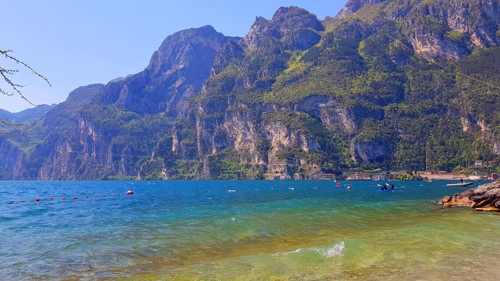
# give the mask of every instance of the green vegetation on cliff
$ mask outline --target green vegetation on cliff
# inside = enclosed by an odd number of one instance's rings
[[[343,177],[350,170],[423,170],[430,162],[440,170],[464,170],[478,159],[500,166],[500,84],[499,16],[484,3],[439,0],[431,1],[386,0],[364,5],[355,11],[342,13],[342,18],[330,18],[321,23],[311,14],[299,7],[282,8],[269,20],[258,18],[246,38],[226,38],[209,27],[184,31],[167,38],[160,48],[164,57],[153,56],[150,66],[143,72],[105,86],[82,87],[79,94],[86,98],[77,100],[77,94],[16,136],[0,138],[1,178],[81,179],[86,178],[201,179],[321,178],[325,173]],[[460,18],[467,13],[470,28],[464,29]]]

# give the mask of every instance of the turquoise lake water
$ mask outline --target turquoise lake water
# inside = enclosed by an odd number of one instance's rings
[[[496,280],[500,274],[500,215],[496,213],[483,213],[464,208],[444,209],[435,203],[444,197],[466,189],[444,187],[447,182],[394,182],[397,192],[377,193],[379,182],[356,181],[342,182],[340,189],[331,181],[169,181],[162,182],[132,181],[69,182],[0,181],[0,280],[93,280],[97,279],[164,280]],[[126,196],[126,190],[134,190],[134,195]]]

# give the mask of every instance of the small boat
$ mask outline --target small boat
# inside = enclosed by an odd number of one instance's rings
[[[463,182],[459,183],[451,183],[445,185],[448,187],[453,187],[468,186],[474,184],[471,182]]]

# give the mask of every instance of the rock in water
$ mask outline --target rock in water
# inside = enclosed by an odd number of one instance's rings
[[[492,183],[479,186],[479,187],[470,189],[459,194],[456,194],[452,196],[446,196],[441,200],[444,207],[449,207],[460,206],[471,207],[477,210],[482,211],[500,211],[500,180]]]

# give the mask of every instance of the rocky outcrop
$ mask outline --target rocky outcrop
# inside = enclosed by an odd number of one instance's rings
[[[468,54],[475,48],[482,48],[498,46],[500,43],[500,37],[496,34],[500,20],[500,15],[499,2],[496,0],[478,1],[446,0],[440,0],[429,2],[424,1],[414,5],[409,13],[403,18],[405,27],[408,31],[408,38],[414,49],[417,54],[428,59],[436,59],[457,60]]]
[[[457,206],[470,207],[480,211],[500,211],[500,180],[492,183],[483,185],[452,196],[445,196],[441,201],[444,207],[453,207]]]
[[[407,39],[411,44],[416,54],[428,59],[436,59],[457,60],[471,53],[472,49],[500,46],[500,37],[497,31],[500,23],[500,3],[496,0],[474,1],[452,0],[420,1],[382,0],[350,0],[338,14],[336,19],[346,19],[367,6],[382,3],[377,7],[380,11],[377,15],[377,9],[370,10],[370,14],[383,21],[382,19],[392,21],[397,20],[403,26],[403,30],[407,35]]]
[[[243,40],[244,45],[251,51],[266,50],[273,51],[281,45],[281,39],[285,42],[286,48],[292,50],[305,50],[318,43],[321,38],[317,32],[325,30],[323,26],[316,16],[301,8],[295,7],[286,8],[282,6],[274,15],[270,21],[262,17],[258,17],[248,33]]]
[[[348,17],[362,8],[367,5],[380,3],[386,0],[349,0],[341,11],[338,13],[337,18],[342,19]]]

